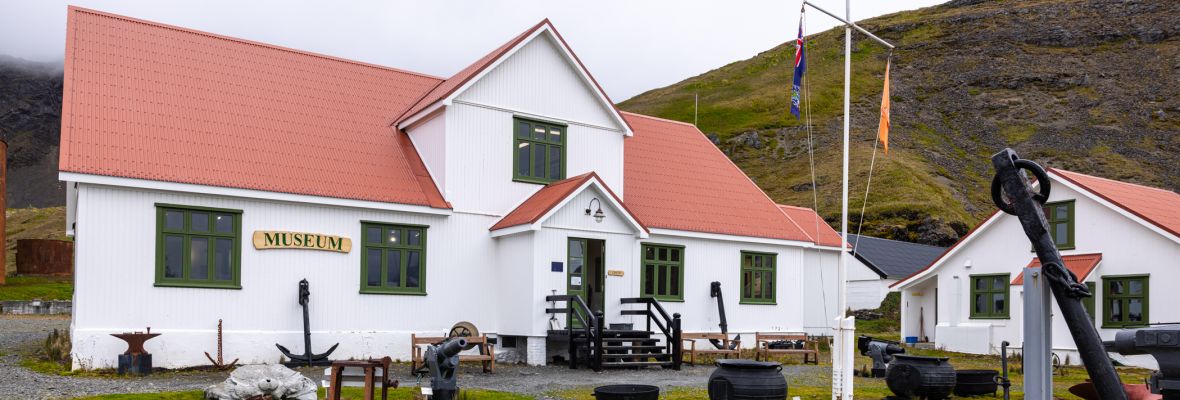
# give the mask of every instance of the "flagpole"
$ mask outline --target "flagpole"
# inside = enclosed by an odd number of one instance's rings
[[[807,1],[803,1],[804,5],[809,6],[844,23],[845,29],[845,38],[843,145],[842,168],[841,239],[837,283],[838,300],[836,314],[834,321],[835,328],[832,352],[833,361],[832,374],[832,400],[851,400],[853,396],[854,351],[852,345],[854,343],[855,323],[854,317],[845,316],[847,305],[847,257],[849,176],[850,106],[851,65],[851,51],[852,29],[856,29],[877,42],[892,50],[895,47],[852,22],[851,15],[851,0],[845,0],[845,17],[841,18]]]

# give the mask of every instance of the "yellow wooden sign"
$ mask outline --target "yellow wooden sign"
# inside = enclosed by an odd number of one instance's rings
[[[620,277],[624,276],[624,271],[622,270],[608,270],[607,272],[608,276],[615,276]]]
[[[345,253],[350,252],[352,245],[351,240],[345,237],[308,233],[277,231],[255,231],[253,235],[253,244],[256,249],[301,249],[331,251]]]

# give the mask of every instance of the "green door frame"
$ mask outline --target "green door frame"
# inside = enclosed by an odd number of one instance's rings
[[[567,264],[566,295],[579,295],[592,310],[605,311],[605,302],[603,298],[605,294],[605,288],[599,288],[602,293],[592,300],[587,296],[592,284],[605,285],[605,240],[568,237],[567,242]],[[591,266],[590,241],[596,241],[601,243],[600,265]],[[576,328],[582,327],[573,316],[569,314],[567,323]],[[591,272],[596,272],[597,279],[591,279]]]

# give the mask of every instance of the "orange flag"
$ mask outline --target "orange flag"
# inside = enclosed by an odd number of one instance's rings
[[[880,120],[878,132],[878,139],[883,145],[885,154],[888,154],[888,139],[890,123],[890,100],[889,77],[890,61],[887,60],[886,69],[884,79],[884,85],[880,113]]]

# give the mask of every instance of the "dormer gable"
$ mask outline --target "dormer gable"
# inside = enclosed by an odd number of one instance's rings
[[[584,109],[592,103],[601,114],[585,121],[574,121],[616,130],[629,137],[633,134],[632,129],[616,108],[613,102],[589,72],[547,18],[439,84],[394,121],[399,128],[406,128],[452,105],[456,100],[478,103],[485,106],[499,107],[534,116],[553,117],[568,113],[571,108]],[[519,97],[531,91],[518,89],[523,82],[546,86],[546,90],[568,94],[562,101],[529,101],[534,99]],[[583,92],[589,95],[583,98],[570,93]],[[574,81],[582,87],[573,86]]]

